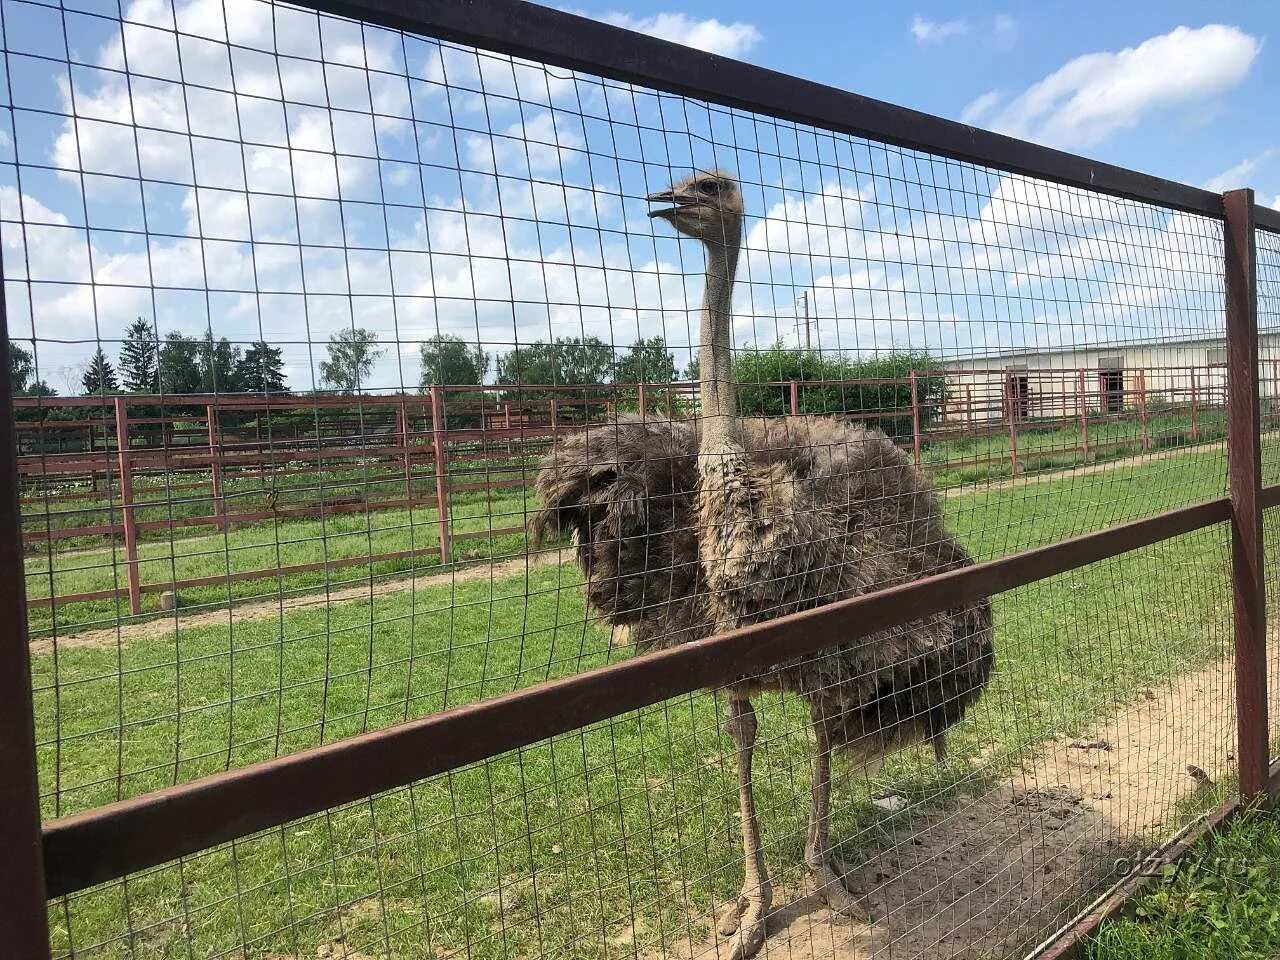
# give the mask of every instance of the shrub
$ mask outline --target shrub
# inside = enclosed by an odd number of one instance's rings
[[[941,367],[929,354],[916,351],[896,351],[872,358],[848,359],[815,351],[786,348],[779,344],[764,350],[753,350],[738,355],[734,366],[740,410],[745,414],[780,416],[790,412],[790,382],[797,382],[797,410],[801,415],[822,414],[853,416],[881,429],[893,439],[910,439],[912,430],[910,374],[916,372],[921,429],[927,429],[939,413],[946,398],[945,376],[926,374]]]

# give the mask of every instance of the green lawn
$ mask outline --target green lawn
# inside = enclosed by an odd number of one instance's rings
[[[1275,960],[1280,951],[1280,813],[1256,808],[1240,816],[1221,831],[1206,836],[1140,894],[1121,917],[1104,924],[1089,947],[1089,960],[1201,960],[1205,958],[1230,958],[1234,960]]]
[[[78,956],[151,958],[321,956],[339,942],[359,958],[623,957],[705,931],[700,918],[741,883],[731,758],[715,697],[695,694],[256,837],[85,894],[52,911],[56,945]],[[575,568],[543,565],[520,577],[427,587],[228,625],[207,626],[106,646],[37,651],[34,661],[44,812],[50,817],[418,716],[627,656],[585,612]],[[896,816],[878,810],[857,771],[838,779],[833,832],[851,862],[921,815],[1002,774],[1052,734],[1076,732],[1157,684],[1229,650],[1226,529],[1219,526],[1001,595],[996,600],[999,669],[987,694],[952,738],[952,758],[941,768],[915,750],[893,757],[878,781],[916,801]],[[1216,450],[1033,484],[955,495],[945,501],[950,523],[981,558],[992,557],[1223,493],[1223,454]],[[796,883],[808,802],[807,709],[796,701],[769,696],[758,703],[763,744],[757,756],[758,803],[777,883]]]
[[[143,539],[138,548],[140,583],[147,584],[264,570],[280,567],[411,550],[422,551],[418,556],[341,566],[332,569],[263,577],[203,587],[184,588],[179,595],[183,605],[224,604],[230,599],[244,599],[328,585],[333,587],[440,566],[438,512],[431,506],[341,514],[317,519],[289,519],[236,525],[228,531],[194,536]],[[489,531],[523,525],[531,499],[531,489],[513,489],[456,493],[450,497],[451,535],[478,534],[482,535],[453,541],[454,559],[469,560],[523,553],[527,543],[524,533],[487,535]],[[26,557],[28,598],[57,596],[122,587],[127,584],[124,545],[67,551],[62,545],[41,544]],[[113,622],[130,614],[127,597],[58,604],[56,626],[64,632],[72,627]],[[46,607],[31,607],[30,627],[38,635],[54,627],[53,611]],[[143,594],[143,612],[157,611],[158,593]]]
[[[1221,440],[1225,435],[1225,411],[1209,410],[1198,414],[1194,439],[1190,415],[1151,412],[1148,420],[1146,445],[1142,440],[1142,426],[1132,410],[1116,415],[1093,414],[1089,424],[1090,462],[1101,462],[1137,456],[1147,452]],[[952,440],[923,445],[922,460],[935,485],[941,488],[1011,477],[1013,440],[1006,428],[1002,428],[985,437]],[[1019,473],[1032,473],[1065,469],[1085,462],[1081,449],[1082,433],[1077,425],[1042,425],[1033,421],[1018,425],[1016,433]]]

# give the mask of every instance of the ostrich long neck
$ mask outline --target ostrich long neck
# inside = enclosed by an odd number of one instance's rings
[[[703,416],[701,451],[721,452],[729,445],[739,445],[741,441],[731,355],[731,310],[732,290],[739,252],[739,238],[732,235],[723,243],[708,243],[704,300],[701,317],[700,388]]]

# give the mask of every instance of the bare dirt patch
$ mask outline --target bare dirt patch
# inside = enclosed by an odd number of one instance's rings
[[[969,958],[1020,955],[1067,922],[1102,878],[1111,874],[1115,862],[1170,835],[1183,823],[1178,804],[1215,779],[1232,772],[1235,741],[1232,664],[1230,658],[1201,670],[1175,677],[1080,737],[1052,740],[1000,785],[977,796],[962,797],[959,807],[935,820],[903,814],[904,825],[890,846],[849,871],[845,878],[878,920],[870,925],[836,919],[817,898],[786,889],[777,890],[766,943],[759,956],[804,960],[863,960],[867,958]],[[725,940],[673,945],[662,956],[706,960],[727,955]],[[1280,706],[1280,661],[1273,661],[1270,687],[1273,710]]]
[[[495,563],[469,566],[450,571],[419,576],[398,577],[325,591],[310,591],[297,595],[187,611],[179,609],[173,614],[136,623],[60,634],[56,639],[56,647],[110,646],[142,639],[176,636],[177,632],[204,626],[233,625],[249,620],[280,616],[286,612],[431,587],[515,576],[537,568],[562,564],[566,559],[559,550],[546,550],[533,555],[515,557]],[[31,653],[47,653],[55,648],[54,638],[42,638],[30,642]]]

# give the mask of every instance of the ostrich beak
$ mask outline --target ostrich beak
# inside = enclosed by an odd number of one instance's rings
[[[651,193],[645,198],[652,203],[679,203],[674,190],[668,190]],[[649,218],[659,218],[672,220],[676,213],[676,206],[655,208],[648,213]]]

